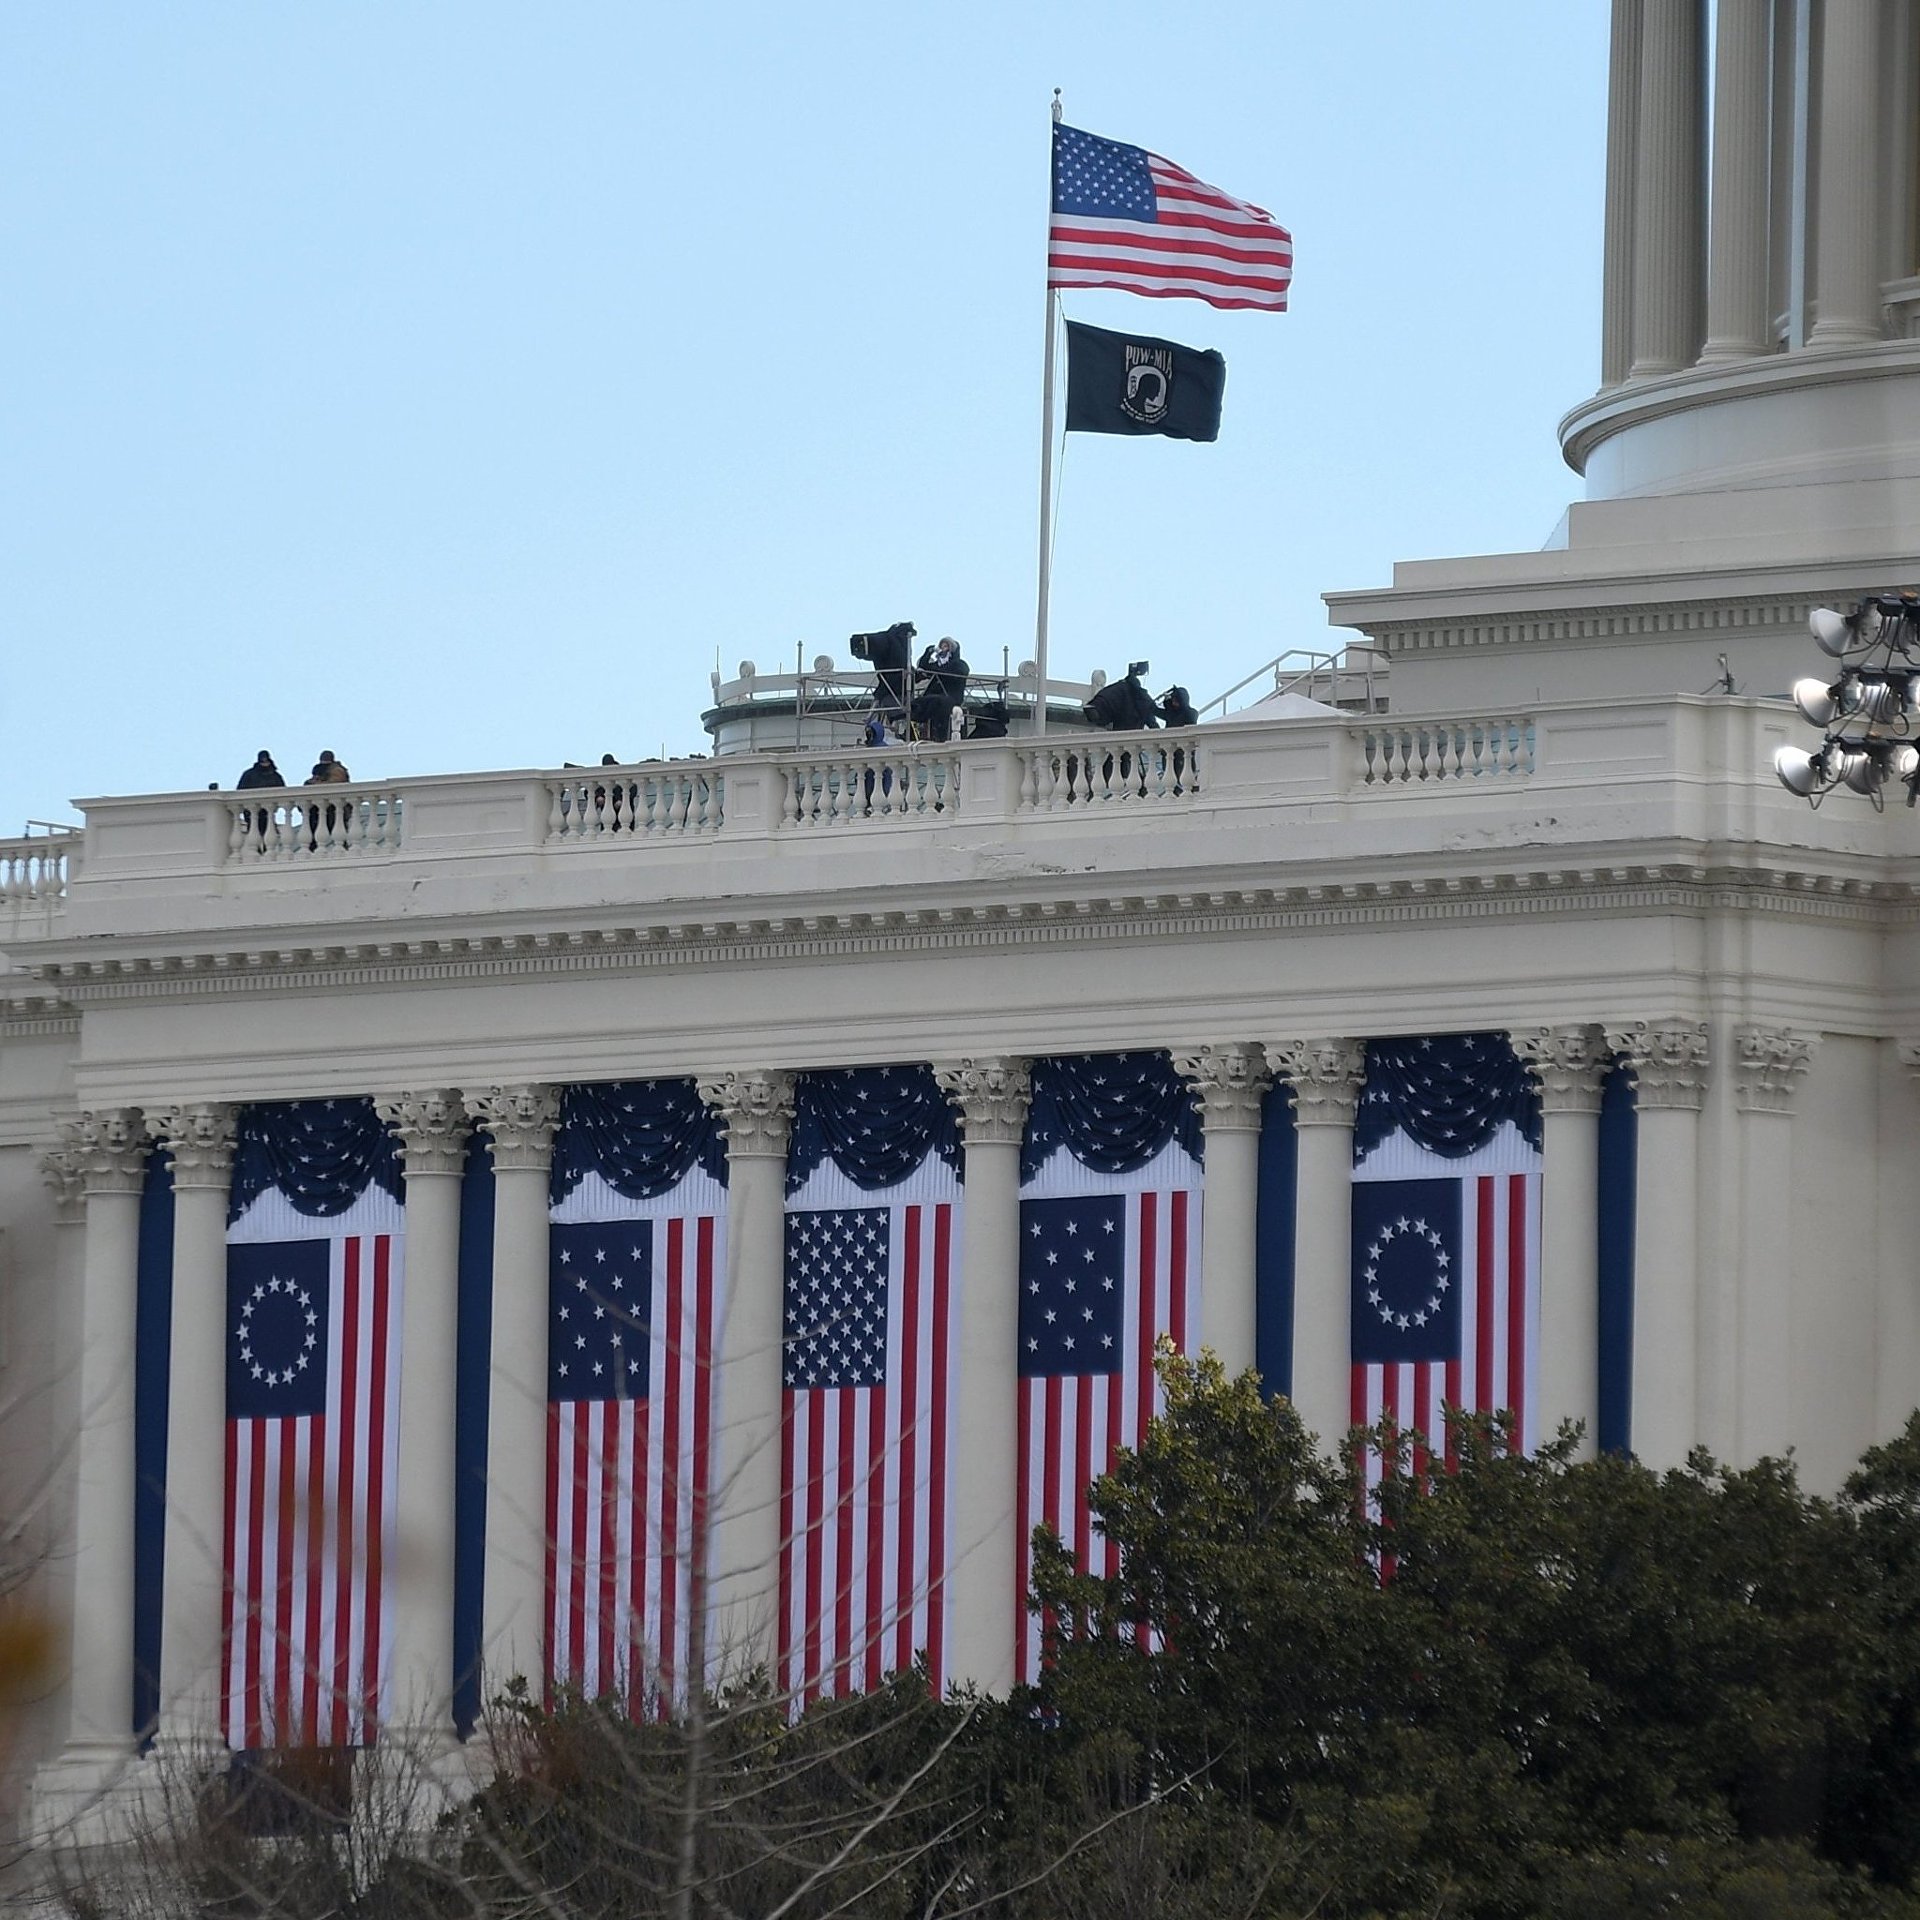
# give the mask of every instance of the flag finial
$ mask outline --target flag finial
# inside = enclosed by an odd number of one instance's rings
[[[1062,90],[1057,87],[1053,91],[1053,99],[1051,109],[1051,117],[1056,124],[1063,121],[1064,111],[1061,94]]]

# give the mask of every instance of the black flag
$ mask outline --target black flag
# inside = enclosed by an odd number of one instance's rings
[[[1217,440],[1225,375],[1224,356],[1155,338],[1131,336],[1068,321],[1069,370],[1066,430],[1134,435],[1155,434],[1205,442]]]

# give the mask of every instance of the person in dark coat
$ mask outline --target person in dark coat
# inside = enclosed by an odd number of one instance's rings
[[[1173,685],[1160,698],[1158,709],[1162,724],[1169,728],[1189,727],[1199,724],[1199,714],[1191,703],[1188,690],[1181,686]]]
[[[923,739],[942,741],[948,738],[953,713],[962,701],[970,670],[952,637],[943,637],[937,644],[924,650],[915,670],[923,688],[913,702],[911,717]]]
[[[904,621],[882,631],[851,635],[849,645],[855,657],[869,662],[875,673],[875,706],[884,716],[905,719],[907,712],[907,696],[911,642],[917,631],[913,623]]]
[[[237,789],[268,788],[284,788],[287,784],[268,750],[263,749],[258,752],[255,760],[239,777],[236,783]]]
[[[1150,730],[1161,725],[1160,711],[1142,686],[1139,667],[1130,667],[1123,679],[1108,682],[1084,706],[1085,715],[1093,726],[1112,731]]]
[[[322,750],[305,785],[345,784],[352,780],[349,771],[331,750]],[[323,810],[317,807],[309,808],[310,849],[316,846],[322,817],[328,830],[333,829],[340,814],[334,806],[329,805]]]

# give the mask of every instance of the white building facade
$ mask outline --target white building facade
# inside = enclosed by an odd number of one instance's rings
[[[1605,384],[1561,428],[1590,492],[1548,552],[1420,564],[1330,605],[1390,658],[1391,712],[1241,719],[1144,742],[1028,739],[884,751],[808,743],[638,769],[465,775],[274,797],[203,793],[92,800],[71,840],[0,843],[1,1472],[73,1659],[19,1749],[46,1823],[140,1770],[143,1747],[366,1739],[372,1731],[235,1709],[236,1640],[285,1637],[301,1609],[375,1682],[370,1713],[452,1747],[482,1682],[550,1674],[587,1551],[557,1465],[560,1236],[646,1227],[653,1396],[690,1347],[689,1406],[594,1458],[593,1516],[642,1483],[674,1518],[607,1519],[592,1562],[661,1680],[786,1637],[802,1694],[927,1650],[927,1585],[938,1585],[939,1672],[1003,1689],[1020,1671],[1019,1543],[1126,1424],[1140,1393],[1029,1363],[1024,1240],[1124,1215],[1126,1330],[1255,1367],[1330,1441],[1363,1409],[1367,1182],[1447,1173],[1409,1106],[1376,1144],[1367,1101],[1419,1097],[1412,1048],[1472,1036],[1508,1104],[1462,1169],[1462,1248],[1509,1291],[1473,1325],[1534,1437],[1566,1420],[1661,1467],[1701,1444],[1738,1463],[1790,1448],[1823,1488],[1920,1403],[1920,1184],[1905,1176],[1920,1114],[1920,988],[1911,819],[1840,798],[1815,813],[1774,781],[1770,754],[1804,729],[1777,694],[1808,663],[1807,612],[1920,576],[1920,366],[1913,20],[1872,0],[1720,0],[1714,47],[1698,0],[1616,0],[1610,120]],[[886,1294],[881,1388],[929,1379],[911,1469],[896,1433],[859,1504],[807,1510],[794,1360],[806,1212],[924,1235],[932,1372]],[[359,1479],[328,1482],[325,1449],[246,1456],[234,1367],[253,1286],[261,1310],[314,1312],[329,1380],[359,1382]],[[339,1550],[379,1614],[347,1633],[346,1585],[235,1608],[237,1515],[270,1471],[290,1566],[355,1502],[371,1517]],[[853,1134],[795,1158],[848,1070],[884,1069],[920,1087],[921,1157],[868,1178]],[[618,1143],[555,1179],[588,1130],[581,1090],[674,1085],[686,1165],[621,1174]],[[323,1158],[347,1110],[374,1171],[323,1217],[247,1157],[292,1108]],[[1113,1131],[1086,1056],[1184,1085],[1185,1117],[1103,1161],[1072,1128]],[[917,1590],[906,1638],[849,1655],[830,1629],[855,1569]],[[1049,1393],[1095,1437],[1040,1471]],[[306,1288],[246,1249],[325,1244]],[[609,1638],[594,1685],[636,1680]],[[890,1516],[934,1487],[911,1543]],[[681,1333],[654,1339],[673,1275]],[[1706,694],[1723,652],[1742,694]]]

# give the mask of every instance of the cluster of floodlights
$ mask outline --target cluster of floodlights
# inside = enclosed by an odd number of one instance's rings
[[[1920,798],[1920,599],[1918,591],[1867,596],[1847,617],[1825,607],[1813,610],[1809,624],[1815,641],[1841,665],[1832,681],[1810,676],[1795,683],[1790,696],[1803,717],[1826,735],[1816,752],[1784,745],[1776,750],[1772,761],[1778,778],[1792,792],[1817,805],[1828,792],[1842,786],[1884,807],[1884,790],[1891,781],[1905,785],[1909,807]]]

